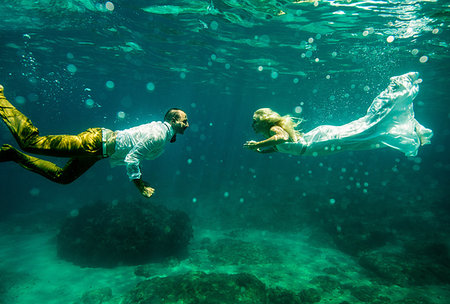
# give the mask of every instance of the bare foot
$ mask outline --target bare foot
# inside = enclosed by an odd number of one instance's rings
[[[16,155],[17,150],[13,147],[11,145],[5,144],[0,148],[0,162],[12,161],[16,158],[17,154]]]

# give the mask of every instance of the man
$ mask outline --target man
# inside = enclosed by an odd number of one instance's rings
[[[71,158],[64,167],[60,168],[51,162],[28,155],[7,144],[3,145],[0,150],[0,162],[13,161],[26,169],[39,174],[55,182],[62,184],[69,184],[79,177],[100,159],[110,157],[112,165],[126,165],[128,176],[144,197],[151,197],[155,190],[142,180],[140,162],[144,159],[154,159],[162,153],[167,142],[175,142],[177,134],[183,134],[189,126],[186,113],[179,109],[175,108],[170,109],[165,115],[164,122],[157,121],[121,131],[113,131],[103,128],[91,128],[77,135],[58,135],[40,136],[38,130],[27,117],[17,110],[4,96],[4,88],[0,84],[0,115],[23,151],[43,155]]]

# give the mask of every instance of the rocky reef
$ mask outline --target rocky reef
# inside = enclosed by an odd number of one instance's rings
[[[246,304],[284,304],[288,303],[292,304],[303,303],[300,297],[292,292],[281,288],[270,288],[253,275],[244,273],[234,274],[223,274],[213,273],[209,274],[202,272],[192,272],[181,275],[159,278],[155,278],[141,282],[123,298],[123,304],[165,303],[206,304],[241,303]]]
[[[136,265],[161,260],[167,257],[182,257],[187,251],[187,247],[193,235],[193,229],[189,218],[186,213],[178,211],[171,211],[164,207],[141,202],[131,203],[119,202],[117,203],[98,203],[82,207],[65,220],[60,229],[57,239],[57,248],[59,257],[81,266],[94,267],[113,267],[117,265]]]

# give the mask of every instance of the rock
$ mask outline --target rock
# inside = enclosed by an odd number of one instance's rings
[[[193,234],[192,226],[188,217],[185,213],[177,211],[171,211],[162,206],[157,206],[147,203],[98,203],[80,208],[79,212],[68,218],[64,222],[57,237],[58,256],[81,266],[94,267],[113,267],[117,265],[137,265],[154,261],[159,261],[168,257],[181,257],[186,253],[188,244]]]
[[[101,304],[105,302],[110,300],[112,297],[112,292],[111,288],[107,287],[103,288],[97,289],[91,291],[85,292],[83,295],[81,299],[81,303],[84,304]]]
[[[310,288],[300,291],[299,296],[303,304],[304,303],[315,303],[320,302],[321,298],[319,291],[316,291],[318,290],[313,288]]]
[[[395,284],[401,286],[418,286],[436,284],[450,284],[450,265],[448,257],[441,246],[431,248],[426,245],[418,244],[414,250],[406,248],[405,252],[385,252],[375,251],[367,253],[361,256],[359,260],[359,264],[384,280],[384,284]]]
[[[123,298],[122,304],[137,304],[156,303],[173,304],[177,303],[192,304],[221,304],[226,303],[259,304],[301,304],[300,298],[290,291],[280,288],[273,289],[268,287],[253,275],[244,273],[238,274],[207,274],[203,272],[191,272],[186,274],[168,277],[155,278],[141,282]]]
[[[359,300],[365,303],[369,303],[375,300],[379,292],[379,289],[368,286],[356,286],[351,288],[350,289],[351,295],[358,299]]]
[[[309,282],[316,285],[320,288],[325,292],[330,292],[336,289],[341,289],[341,285],[338,280],[335,279],[331,277],[323,275],[319,276],[316,276]]]
[[[226,238],[205,245],[204,247],[207,249],[210,261],[215,264],[224,265],[239,265],[243,264],[248,265],[276,263],[280,261],[280,257],[274,248],[268,248],[261,245],[234,239]]]

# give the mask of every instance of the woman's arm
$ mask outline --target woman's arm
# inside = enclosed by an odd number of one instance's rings
[[[256,150],[257,152],[261,152],[265,150],[260,150],[258,151],[257,149],[269,147],[273,147],[288,141],[289,139],[289,135],[285,130],[278,126],[274,126],[270,129],[270,133],[272,136],[262,141],[256,142],[258,141],[247,141],[244,145],[244,147],[249,149],[252,150]],[[264,149],[269,151],[265,153],[274,152],[275,152],[275,148],[273,152],[271,149]]]

